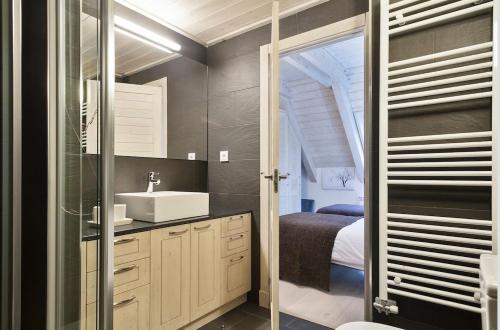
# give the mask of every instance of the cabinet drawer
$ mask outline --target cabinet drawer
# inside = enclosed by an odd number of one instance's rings
[[[244,233],[228,236],[221,239],[221,257],[225,257],[248,250],[250,245],[249,232],[244,232]]]
[[[118,330],[149,330],[149,293],[150,289],[149,284],[114,296],[113,311],[113,329]],[[86,314],[86,330],[96,330],[96,303],[87,305]]]
[[[150,231],[147,232],[137,233],[115,237],[114,242],[114,259],[115,265],[149,257],[150,255]],[[91,272],[97,270],[97,241],[92,241],[87,243],[87,272]]]
[[[224,237],[250,231],[250,214],[245,214],[241,215],[237,215],[228,217],[221,219],[221,236]]]
[[[251,290],[251,269],[250,252],[248,249],[247,251],[224,258],[221,261],[222,278],[221,285],[221,296],[222,304],[225,304],[246,293]]]
[[[144,259],[138,260],[132,262],[116,265],[114,271],[114,294],[118,294],[150,283],[150,261],[149,257]],[[96,286],[97,280],[96,282],[97,271],[87,273],[87,305],[96,301],[96,294],[97,290]]]

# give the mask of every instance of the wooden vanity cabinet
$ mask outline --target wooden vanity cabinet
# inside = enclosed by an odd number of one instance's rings
[[[250,226],[250,214],[240,215],[163,228],[150,231],[115,237],[115,254],[114,329],[119,330],[167,330],[182,329],[189,330],[198,328],[246,301],[246,294],[251,288],[250,243],[251,239]],[[95,330],[96,310],[96,278],[97,274],[96,253],[96,241],[82,242],[82,330]]]

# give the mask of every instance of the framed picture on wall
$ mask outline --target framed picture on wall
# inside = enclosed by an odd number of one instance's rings
[[[326,190],[354,190],[355,171],[355,167],[334,167],[332,168],[322,168],[322,188]]]

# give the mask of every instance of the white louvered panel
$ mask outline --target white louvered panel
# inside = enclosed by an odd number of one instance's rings
[[[498,31],[493,32],[495,40],[389,63],[389,53],[392,37],[456,21],[497,9],[499,0],[480,1],[470,0],[429,0],[425,1],[403,0],[390,4],[385,0],[381,3],[381,17],[380,156],[380,298],[385,299],[400,296],[442,305],[477,313],[481,312],[479,289],[479,259],[481,254],[496,253],[497,188],[498,174],[497,164],[498,128],[498,98],[496,89],[498,85]],[[473,189],[491,190],[492,208],[491,219],[473,219],[465,217],[450,217],[427,214],[414,214],[410,211],[395,213],[389,211],[388,194],[390,187],[401,189],[405,187],[424,192],[431,187],[448,187],[458,192]],[[462,109],[475,110],[474,106],[467,106],[479,102],[492,106],[492,131],[466,132],[454,132],[446,134],[389,137],[389,114],[422,109],[431,113],[445,107],[450,113],[457,109],[456,104],[460,104]],[[494,28],[498,28],[496,13],[493,24]]]
[[[84,102],[82,103],[81,118],[82,127],[81,130],[81,142],[82,150],[85,152],[87,148],[87,131],[86,127],[88,111],[87,113],[87,104],[88,103]]]
[[[125,156],[150,157],[166,157],[164,142],[164,137],[165,131],[163,125],[165,113],[162,107],[162,87],[117,83],[115,86],[115,98],[114,102],[115,120],[115,154]],[[94,121],[89,127],[87,133],[87,153],[97,153],[97,148],[98,132],[97,121]],[[87,100],[89,110],[89,114],[95,112],[97,108],[97,81],[88,81]]]

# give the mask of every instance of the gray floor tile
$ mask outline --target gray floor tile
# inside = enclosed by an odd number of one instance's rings
[[[291,322],[288,326],[290,329],[297,330],[323,330],[332,329],[315,323],[300,319],[297,318]]]
[[[269,320],[270,320],[270,310],[259,306],[257,304],[250,302],[246,302],[248,303],[243,304],[240,308],[242,311],[255,316]]]
[[[247,314],[241,321],[230,328],[232,330],[266,330],[270,330],[271,328],[271,321],[268,319],[260,317],[256,315],[251,314]]]
[[[228,329],[232,327],[242,321],[248,314],[244,312],[237,308],[227,313],[207,324],[205,329]]]
[[[288,314],[282,313],[280,313],[280,329],[285,328],[283,327],[288,327],[289,324],[293,322],[296,318],[295,317]]]

